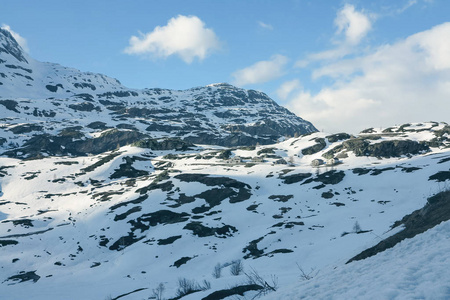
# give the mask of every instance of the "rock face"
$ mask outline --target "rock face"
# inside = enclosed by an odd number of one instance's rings
[[[229,146],[264,144],[277,142],[281,137],[299,135],[317,131],[313,125],[280,106],[265,94],[257,91],[241,89],[225,83],[216,84],[184,90],[153,89],[133,90],[122,86],[119,81],[101,74],[90,73],[64,67],[57,64],[39,62],[28,56],[21,48],[8,31],[0,29],[0,109],[0,117],[5,123],[0,130],[0,135],[7,140],[4,144],[17,150],[9,153],[22,153],[27,158],[27,151],[22,146],[33,137],[44,135],[56,143],[59,139],[53,139],[68,127],[79,127],[77,136],[72,136],[73,142],[96,137],[104,131],[113,128],[125,131],[137,131],[142,137],[155,138],[178,138],[190,143]],[[55,147],[67,147],[67,140]],[[42,154],[52,155],[54,151],[47,152],[44,147]],[[108,147],[102,147],[107,150],[113,150]],[[86,153],[89,149],[80,152]]]

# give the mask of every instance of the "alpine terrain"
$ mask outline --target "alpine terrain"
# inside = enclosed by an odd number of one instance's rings
[[[442,122],[411,123],[384,128],[370,128],[357,135],[318,132],[313,125],[280,106],[263,93],[239,88],[224,83],[184,90],[148,89],[140,90],[128,89],[112,78],[34,60],[23,51],[8,31],[0,29],[0,299],[206,299],[450,299],[450,253],[448,249],[450,238],[450,126]]]

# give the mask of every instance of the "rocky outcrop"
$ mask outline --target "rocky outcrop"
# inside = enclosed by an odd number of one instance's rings
[[[406,155],[415,155],[431,151],[427,142],[420,142],[412,140],[387,140],[376,143],[371,143],[368,137],[359,137],[347,140],[325,153],[323,157],[330,158],[343,151],[352,151],[357,156],[367,156],[388,158],[393,157],[400,157]],[[374,137],[370,137],[371,140]]]

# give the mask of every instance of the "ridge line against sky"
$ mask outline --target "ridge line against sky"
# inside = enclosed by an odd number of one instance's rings
[[[427,121],[450,121],[447,113],[450,108],[450,18],[446,12],[450,11],[450,3],[443,0],[405,0],[394,2],[385,0],[369,1],[250,1],[168,1],[164,3],[138,0],[128,4],[102,0],[90,2],[81,0],[75,4],[44,0],[37,4],[31,1],[20,1],[4,4],[0,16],[0,24],[10,31],[27,52],[38,60],[56,62],[66,66],[104,74],[118,79],[126,86],[133,88],[159,87],[163,88],[182,89],[218,82],[229,82],[240,87],[256,89],[266,93],[279,103],[314,124],[318,129],[330,132],[343,131],[355,133],[365,128],[387,126],[401,123]]]

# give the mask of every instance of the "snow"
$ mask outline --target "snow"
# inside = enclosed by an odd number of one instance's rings
[[[318,275],[310,280],[303,280],[299,279],[298,283],[283,287],[278,290],[276,296],[272,294],[260,299],[379,299],[428,299],[439,300],[450,299],[450,267],[450,254],[449,250],[450,240],[450,221],[446,221],[412,239],[406,239],[394,247],[367,259],[350,263],[321,271]]]
[[[129,295],[124,299],[145,299],[161,281],[166,287],[166,297],[174,296],[178,278],[211,281],[211,290],[190,295],[185,299],[198,299],[218,290],[246,282],[246,275],[230,276],[229,267],[224,267],[222,278],[214,279],[211,272],[216,264],[226,265],[248,254],[244,249],[252,241],[260,239],[256,246],[266,254],[283,248],[294,252],[243,259],[244,270],[254,269],[267,279],[274,274],[279,280],[280,291],[267,295],[266,299],[297,299],[304,296],[308,299],[375,299],[380,294],[382,299],[407,299],[411,296],[428,299],[444,299],[449,285],[437,279],[447,277],[437,275],[448,263],[448,256],[438,255],[448,242],[448,223],[442,224],[433,235],[436,245],[419,237],[369,259],[344,265],[348,259],[401,229],[390,230],[390,226],[405,215],[424,206],[427,198],[442,189],[442,183],[428,180],[431,175],[449,168],[449,162],[438,163],[449,156],[448,150],[433,148],[433,152],[409,157],[381,159],[369,157],[356,157],[352,153],[333,169],[346,174],[341,182],[317,189],[320,182],[285,184],[280,176],[309,172],[313,178],[328,169],[310,167],[311,158],[328,151],[336,142],[315,155],[296,156],[292,165],[274,165],[275,157],[249,167],[244,164],[229,165],[217,158],[195,159],[199,155],[216,155],[223,147],[200,146],[190,151],[177,153],[178,159],[162,158],[172,151],[153,151],[149,161],[135,161],[133,168],[149,171],[149,175],[138,177],[133,185],[125,185],[127,178],[109,179],[126,157],[148,157],[149,150],[127,146],[116,150],[118,155],[108,162],[86,173],[80,171],[109,154],[84,157],[51,157],[29,161],[0,157],[0,166],[11,166],[0,180],[3,193],[0,197],[1,240],[16,239],[20,244],[2,247],[0,277],[3,294],[9,299],[22,299],[33,295],[33,299],[71,299],[72,295],[85,299],[101,299],[109,295],[115,296],[142,288],[146,289]],[[168,198],[177,199],[183,194],[190,197],[220,186],[210,186],[197,182],[185,182],[173,177],[181,173],[195,173],[234,179],[249,185],[252,196],[246,201],[230,204],[227,198],[209,211],[215,214],[200,214],[197,220],[191,210],[206,203],[198,197],[192,202],[174,208]],[[109,246],[130,232],[130,220],[162,209],[191,214],[187,222],[152,226],[148,231],[135,231],[135,237],[144,239],[120,251],[108,250]],[[148,199],[136,205],[132,204],[111,210],[114,205],[140,198],[138,190],[149,185],[165,169],[158,169],[158,163],[170,161],[169,176],[175,187],[170,193],[159,189],[148,192]],[[253,151],[233,150],[232,154],[252,158],[260,149],[273,148],[278,155],[290,156],[311,145],[310,140],[325,134],[318,133],[310,136],[285,141],[279,144],[258,147]],[[197,221],[208,227],[234,226],[238,231],[225,239],[215,236],[199,238],[183,228],[189,221]],[[29,281],[13,284],[7,278],[20,272],[35,270],[41,278],[35,283]],[[319,274],[309,281],[301,282],[297,264],[307,271],[313,269]],[[377,175],[358,175],[352,171],[358,166],[383,171]],[[33,227],[26,227],[3,221],[31,219]],[[170,245],[158,245],[158,240],[178,235],[182,236]],[[140,211],[129,214],[124,220],[114,221],[115,216],[123,214],[137,206],[141,207]],[[269,198],[273,195],[293,195],[287,202],[279,202]],[[191,257],[190,261],[176,269],[172,263],[183,257]],[[362,234],[352,233],[355,222],[369,232]],[[110,240],[106,247],[98,246],[102,235]],[[99,201],[101,193],[112,193],[108,201]],[[13,236],[42,231],[49,230],[42,234],[20,237]],[[333,192],[333,199],[322,198],[322,192]],[[404,172],[402,167],[418,167],[414,172]],[[304,222],[290,228],[284,226],[290,222]],[[435,288],[429,288],[430,284],[420,284],[421,280],[435,283]],[[102,181],[99,187],[90,183],[93,179]],[[428,259],[431,267],[419,269]],[[418,260],[412,247],[418,247]],[[444,266],[436,268],[434,259]],[[252,205],[256,205],[255,211],[247,210]],[[373,288],[366,288],[371,279]],[[398,278],[384,278],[383,273],[389,276]],[[332,205],[338,202],[345,205],[341,206]]]

